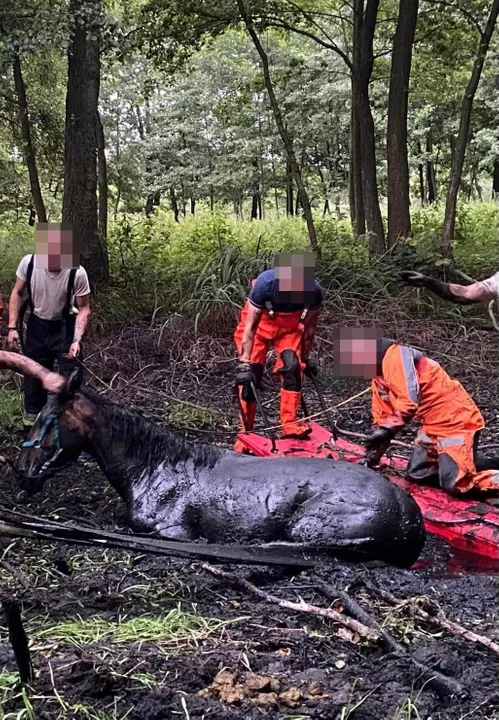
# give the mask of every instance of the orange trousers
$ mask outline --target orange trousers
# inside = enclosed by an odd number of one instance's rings
[[[479,433],[484,427],[484,420],[479,410],[468,393],[458,381],[451,378],[439,364],[424,357],[411,368],[399,345],[393,345],[385,354],[382,365],[382,376],[374,379],[372,385],[372,406],[373,418],[376,425],[390,427],[402,426],[412,418],[421,423],[421,430],[416,439],[414,449],[407,468],[408,479],[423,481],[431,476],[437,475],[442,488],[449,492],[463,493],[473,489],[483,491],[499,491],[499,470],[476,470],[475,461]]]
[[[263,369],[269,349],[273,348],[277,355],[273,370],[274,373],[294,373],[299,379],[298,387],[301,388],[301,377],[306,364],[302,360],[303,325],[300,319],[302,311],[287,313],[275,313],[274,318],[270,317],[268,312],[263,310],[255,335],[250,358],[250,363]],[[297,417],[299,412],[301,396],[301,389],[287,389],[285,378],[281,390],[281,406],[280,419],[283,426],[282,431],[283,436],[301,437],[309,433],[310,429],[305,423],[298,421]],[[243,391],[239,389],[240,399],[245,418],[241,418],[242,429],[252,430],[256,411],[254,399],[248,400],[243,399]],[[248,311],[248,301],[246,301],[234,334],[234,341],[239,355],[242,350],[242,342]],[[287,351],[291,351],[295,367],[287,368],[285,360]],[[239,450],[239,445],[236,441],[235,449]]]

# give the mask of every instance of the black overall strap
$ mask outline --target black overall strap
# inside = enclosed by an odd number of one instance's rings
[[[70,314],[71,306],[71,302],[74,290],[75,276],[76,276],[77,268],[72,268],[69,275],[67,291],[66,301],[63,312],[63,316],[66,317]]]
[[[33,313],[34,309],[32,290],[32,280],[34,265],[34,254],[32,254],[28,265],[27,272],[26,280],[27,288],[27,300],[29,308]]]

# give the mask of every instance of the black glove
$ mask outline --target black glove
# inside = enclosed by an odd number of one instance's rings
[[[398,274],[399,280],[405,285],[417,287],[426,287],[429,279],[427,275],[414,271],[404,271]]]
[[[314,360],[308,359],[306,362],[306,366],[304,370],[304,372],[305,376],[309,378],[316,377],[318,374],[318,368]]]
[[[379,427],[368,437],[365,443],[366,451],[365,460],[364,464],[370,467],[378,465],[382,457],[388,448],[392,439],[394,438],[397,432],[398,428],[391,428]]]
[[[256,385],[257,381],[255,374],[253,371],[249,362],[240,362],[237,368],[236,381],[236,385],[244,385],[248,386],[252,383]]]

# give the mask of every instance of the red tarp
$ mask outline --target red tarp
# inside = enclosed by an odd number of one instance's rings
[[[439,489],[425,486],[406,481],[403,476],[407,461],[398,458],[386,459],[382,461],[384,473],[388,478],[411,494],[421,509],[427,531],[446,541],[456,548],[488,558],[499,559],[499,509],[490,504],[485,497],[481,499],[456,498]],[[357,462],[364,454],[364,449],[341,438],[334,442],[329,431],[316,423],[311,423],[313,433],[305,440],[281,439],[276,440],[277,454],[286,457],[303,456],[326,457],[338,460]],[[272,445],[269,439],[255,433],[240,433],[238,437],[253,455],[264,457],[272,455]]]

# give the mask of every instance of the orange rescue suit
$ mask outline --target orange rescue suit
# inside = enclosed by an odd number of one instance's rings
[[[302,359],[302,348],[304,329],[304,310],[289,312],[274,312],[270,313],[267,309],[263,309],[255,334],[249,362],[256,366],[260,366],[263,373],[268,351],[272,347],[276,353],[276,360],[273,371],[277,374],[284,369],[283,354],[287,351],[292,351],[298,364],[297,371],[300,376],[305,368],[305,364]],[[297,420],[301,399],[301,390],[281,388],[281,398],[280,419],[282,427],[281,433],[283,437],[302,437],[310,433],[311,429],[305,422]],[[256,413],[256,405],[254,400],[244,400],[242,388],[239,388],[240,403],[245,417],[240,417],[242,430],[252,430]],[[250,304],[247,299],[240,315],[239,321],[234,334],[234,340],[238,354],[242,353],[242,341]],[[234,449],[238,451],[244,451],[243,446],[237,440]]]
[[[411,347],[391,343],[384,353],[381,364],[381,374],[372,380],[372,412],[375,425],[392,428],[402,427],[413,419],[423,425],[415,441],[416,446],[408,466],[408,477],[419,481],[430,475],[438,473],[441,485],[450,492],[465,492],[474,488],[481,490],[499,490],[499,472],[494,470],[476,471],[474,455],[475,436],[485,425],[482,415],[470,396],[461,384],[450,377],[438,363],[423,356],[421,352]]]

